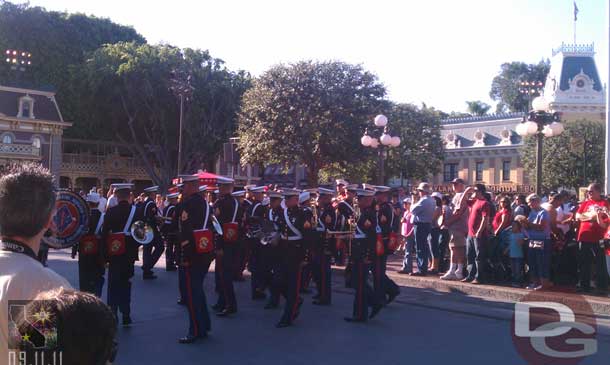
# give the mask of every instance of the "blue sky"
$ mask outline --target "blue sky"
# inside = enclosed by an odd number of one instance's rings
[[[116,22],[133,26],[152,43],[165,42],[179,46],[207,49],[216,57],[223,59],[232,69],[246,69],[256,76],[274,64],[305,59],[326,60],[331,59],[363,64],[365,68],[377,74],[388,89],[390,99],[399,102],[424,103],[445,111],[466,111],[465,100],[481,100],[492,104],[488,96],[492,78],[496,75],[502,62],[521,61],[534,63],[551,56],[551,50],[563,42],[573,43],[573,0],[377,0],[373,1],[347,0],[224,0],[220,1],[196,0],[152,1],[128,0],[30,0],[31,5],[43,6],[48,9],[81,12],[111,19]],[[578,0],[577,43],[595,43],[597,54],[596,59],[601,78],[605,84],[608,78],[608,0]]]

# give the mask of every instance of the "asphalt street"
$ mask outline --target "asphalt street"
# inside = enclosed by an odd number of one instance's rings
[[[177,304],[177,272],[165,272],[162,258],[155,271],[159,278],[153,281],[143,281],[138,263],[133,281],[132,304],[133,327],[119,329],[119,351],[116,364],[263,364],[267,365],[284,364],[304,365],[343,364],[358,365],[385,364],[477,364],[512,365],[525,363],[516,351],[511,338],[511,321],[514,304],[419,288],[402,287],[400,297],[367,324],[346,323],[342,318],[351,314],[353,296],[350,290],[342,286],[342,277],[334,278],[333,305],[327,308],[311,305],[311,295],[304,295],[305,303],[294,327],[279,329],[274,327],[281,314],[281,309],[263,310],[264,302],[250,300],[250,281],[236,283],[239,312],[231,318],[212,318],[212,331],[209,338],[191,345],[179,345],[176,340],[187,333],[188,323],[186,308]],[[77,262],[69,257],[69,251],[51,251],[48,266],[65,277],[78,289]],[[583,364],[608,364],[610,357],[610,339],[608,327],[598,335],[598,353],[584,360]],[[205,283],[208,305],[217,299],[213,289],[213,273],[209,273]]]

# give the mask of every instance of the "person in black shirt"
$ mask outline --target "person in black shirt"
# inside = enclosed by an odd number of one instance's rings
[[[144,221],[153,228],[154,236],[153,241],[143,247],[143,263],[142,267],[144,280],[157,279],[152,270],[160,258],[164,251],[164,247],[162,238],[158,228],[158,224],[160,220],[156,203],[156,195],[159,190],[159,186],[154,186],[144,189],[144,191],[147,195],[146,199],[143,203],[143,210]]]
[[[400,220],[394,213],[393,207],[389,200],[389,194],[390,188],[386,186],[375,186],[375,198],[378,205],[377,219],[383,245],[383,252],[378,252],[374,255],[372,268],[374,288],[378,300],[384,303],[393,301],[399,294],[400,290],[397,284],[386,275],[387,261],[388,253],[390,253],[389,246],[390,236],[397,233]]]
[[[319,195],[318,202],[318,220],[316,228],[317,233],[314,247],[312,248],[313,254],[313,263],[312,263],[314,278],[318,292],[314,299],[313,304],[318,305],[331,305],[331,258],[335,250],[334,239],[326,234],[327,231],[334,231],[337,223],[337,215],[335,210],[332,205],[332,199],[334,196],[334,191],[329,189],[318,188]]]
[[[109,264],[108,273],[107,301],[114,314],[118,317],[118,310],[122,312],[124,326],[129,326],[132,322],[130,315],[131,289],[130,279],[134,276],[134,263],[138,256],[138,245],[131,236],[130,231],[131,225],[135,222],[143,219],[139,210],[130,203],[130,192],[133,186],[132,184],[115,184],[115,195],[118,201],[117,205],[108,209],[105,215],[102,230],[102,241],[105,253],[105,258]]]
[[[265,285],[261,270],[261,249],[260,240],[256,237],[249,236],[246,240],[246,245],[249,250],[249,260],[248,264],[251,275],[251,295],[253,300],[265,300]],[[264,187],[254,187],[250,188],[252,200],[245,214],[245,220],[246,229],[251,233],[261,228],[262,223],[265,218],[265,214],[266,210],[262,203],[264,196]]]
[[[167,195],[168,204],[163,211],[163,224],[161,230],[161,232],[166,242],[166,249],[165,253],[166,265],[166,271],[176,271],[177,262],[176,257],[176,252],[178,228],[178,221],[175,216],[177,201],[180,193],[176,192]]]
[[[189,317],[189,333],[178,341],[184,344],[193,343],[198,339],[207,337],[207,332],[211,331],[211,322],[205,294],[203,287],[205,278],[207,274],[214,255],[214,234],[212,228],[213,214],[212,209],[206,201],[199,193],[199,180],[197,176],[189,175],[182,177],[183,184],[183,200],[177,212],[179,232],[179,242],[181,249],[180,265],[183,273],[183,279],[180,283]]]
[[[303,209],[298,206],[299,200],[299,190],[286,189],[282,191],[285,201],[285,206],[282,211],[278,222],[280,227],[281,237],[279,248],[279,255],[280,259],[279,268],[281,275],[280,293],[285,297],[286,302],[283,314],[276,327],[281,328],[292,325],[293,321],[298,317],[303,300],[300,296],[302,266],[306,265],[307,250],[306,243],[306,235],[314,228],[312,222],[308,218]]]
[[[350,255],[350,264],[352,268],[352,277],[351,284],[355,291],[352,317],[345,317],[344,319],[349,322],[366,322],[369,318],[369,306],[372,307],[370,318],[374,318],[381,309],[382,305],[375,296],[373,290],[368,283],[368,276],[371,264],[371,259],[374,253],[376,238],[377,216],[373,203],[373,199],[374,191],[366,190],[357,190],[356,193],[358,197],[358,205],[361,212],[359,216],[355,215],[357,226],[350,248],[348,248]]]
[[[234,264],[234,258],[236,251],[236,244],[239,239],[240,223],[238,219],[242,214],[240,205],[236,198],[231,195],[233,188],[233,179],[221,177],[217,179],[217,184],[219,188],[219,197],[213,206],[215,215],[222,227],[223,235],[217,239],[215,276],[218,295],[217,303],[213,307],[219,317],[223,317],[228,316],[237,312],[237,304],[233,285],[235,269]]]
[[[88,232],[77,244],[72,247],[72,258],[74,258],[78,251],[79,281],[79,290],[93,294],[100,298],[104,282],[105,264],[103,256],[103,252],[100,248],[100,239],[101,227],[103,223],[102,214],[98,208],[99,202],[99,195],[93,191],[86,196],[86,200],[89,206],[89,228]]]

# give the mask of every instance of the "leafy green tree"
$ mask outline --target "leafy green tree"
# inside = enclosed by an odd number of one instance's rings
[[[30,85],[37,88],[55,88],[65,120],[78,122],[77,117],[80,106],[79,100],[81,95],[73,88],[70,70],[74,65],[79,65],[85,60],[86,54],[95,50],[104,44],[109,44],[125,41],[144,43],[145,39],[132,28],[116,24],[107,19],[79,14],[70,14],[63,12],[48,11],[40,7],[31,7],[27,4],[15,4],[0,0],[0,52],[9,49],[25,50],[32,53],[32,64],[25,73],[15,72],[4,61],[0,65],[0,79],[6,84]],[[79,137],[80,128],[70,128],[65,132],[69,136]]]
[[[542,184],[544,189],[557,189],[563,187],[571,188],[575,190],[579,187],[588,185],[592,181],[602,182],[604,178],[605,132],[605,127],[603,122],[581,120],[583,121],[566,122],[564,131],[561,135],[552,137],[544,137],[543,144]],[[530,181],[535,185],[536,175],[536,144],[535,137],[526,137],[525,145],[521,152],[524,169],[528,174]]]
[[[523,81],[538,81],[544,83],[550,69],[550,62],[548,59],[539,62],[538,64],[528,64],[521,62],[515,62],[505,63],[501,65],[501,69],[498,75],[494,77],[491,87],[490,96],[493,100],[498,101],[502,104],[502,109],[507,108],[512,112],[522,112],[528,109],[529,100],[528,95],[520,93],[519,88],[519,83]]]
[[[426,180],[440,171],[443,159],[443,145],[440,134],[441,113],[431,108],[424,107],[420,108],[410,104],[394,104],[388,116],[391,127],[391,135],[397,134],[401,139],[400,147],[389,149],[388,160],[388,176],[402,176],[408,179]]]
[[[473,115],[480,116],[486,115],[491,107],[491,106],[481,101],[466,101],[467,106],[468,108],[468,112]]]
[[[366,123],[388,103],[382,100],[386,92],[384,86],[379,83],[376,76],[366,71],[360,66],[339,62],[323,62],[303,61],[294,64],[274,66],[254,81],[253,87],[244,94],[238,129],[239,142],[238,146],[243,163],[278,163],[286,165],[303,164],[307,168],[308,183],[314,187],[318,182],[320,170],[336,168],[345,169],[354,164],[371,157],[371,153],[363,150],[360,141]]]
[[[222,143],[233,131],[241,94],[247,85],[247,77],[243,73],[235,74],[225,69],[221,61],[213,58],[206,52],[188,49],[184,50],[165,45],[154,46],[132,42],[107,45],[95,51],[80,70],[75,73],[80,81],[78,88],[83,91],[82,97],[83,109],[89,111],[89,117],[84,119],[84,128],[93,131],[104,131],[99,137],[116,140],[126,144],[133,154],[140,159],[154,182],[164,187],[176,173],[179,125],[179,104],[171,90],[171,77],[178,69],[190,74],[194,89],[190,100],[186,102],[187,108],[184,125],[184,152],[186,171],[208,166],[215,159]]]

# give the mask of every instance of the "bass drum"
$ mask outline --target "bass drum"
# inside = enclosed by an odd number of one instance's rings
[[[83,198],[76,193],[66,190],[60,190],[57,197],[55,214],[52,219],[52,225],[43,238],[43,242],[52,248],[61,249],[70,247],[77,243],[89,231],[89,207]]]

